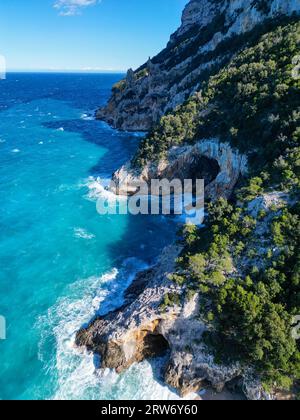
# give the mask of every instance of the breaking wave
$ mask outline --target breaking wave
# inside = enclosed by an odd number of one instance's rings
[[[122,201],[127,200],[127,198],[122,196],[117,196],[112,192],[107,189],[111,181],[110,177],[106,179],[101,179],[98,177],[89,177],[87,181],[86,181],[84,185],[88,188],[89,192],[88,193],[87,198],[91,200],[96,201],[99,199],[105,199],[109,201]]]
[[[99,360],[92,354],[75,347],[75,335],[84,322],[88,323],[96,313],[102,315],[122,305],[123,301],[123,293],[139,271],[148,268],[144,262],[135,258],[131,258],[126,260],[120,269],[115,268],[100,277],[94,277],[84,280],[79,280],[69,287],[65,297],[60,299],[53,307],[49,309],[47,314],[39,318],[37,326],[41,333],[41,339],[39,347],[39,358],[44,364],[44,369],[52,372],[52,376],[56,377],[56,388],[52,399],[61,400],[93,400],[148,399],[152,400],[161,399],[180,399],[169,388],[156,380],[157,374],[164,360],[159,359],[152,363],[146,362],[134,365],[126,372],[121,375],[107,369],[103,371],[96,368],[99,364]],[[56,351],[52,359],[48,362],[46,348],[48,340],[56,340]]]
[[[87,121],[91,121],[95,120],[95,117],[94,116],[89,114],[83,113],[80,117],[81,119]]]

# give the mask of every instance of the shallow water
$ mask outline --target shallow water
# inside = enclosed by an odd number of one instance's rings
[[[162,248],[174,238],[174,222],[165,218],[140,216],[99,216],[96,211],[97,189],[94,188],[97,177],[107,177],[133,154],[140,140],[138,136],[117,132],[92,118],[95,109],[107,99],[112,84],[119,80],[122,75],[9,74],[7,80],[0,83],[0,315],[5,316],[7,323],[7,341],[0,341],[0,399],[135,399],[176,398],[175,394],[158,382],[159,360],[151,364],[147,362],[134,366],[121,376],[109,371],[101,372],[95,369],[96,361],[92,355],[80,353],[74,346],[74,333],[98,311],[104,313],[122,303],[122,293],[137,271],[151,264]]]

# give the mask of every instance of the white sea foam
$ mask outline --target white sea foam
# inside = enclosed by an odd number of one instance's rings
[[[89,232],[82,228],[75,228],[74,231],[74,236],[77,238],[85,239],[86,240],[90,240],[95,238],[95,235]]]
[[[85,113],[80,116],[80,117],[82,120],[91,121],[96,120],[94,119],[96,118],[91,115],[85,114]]]
[[[12,153],[20,153],[20,150],[18,149],[14,149],[13,148]]]
[[[180,398],[155,379],[152,366],[147,362],[132,366],[124,375],[118,375],[114,372],[109,370],[102,371],[95,368],[99,361],[91,354],[75,348],[74,341],[76,332],[83,322],[89,321],[99,307],[102,314],[121,305],[123,301],[122,292],[133,279],[137,272],[147,266],[137,259],[128,259],[120,270],[114,269],[99,278],[93,278],[75,283],[68,294],[68,298],[61,299],[49,312],[46,321],[51,320],[53,330],[57,345],[57,351],[52,368],[56,370],[58,377],[58,387],[53,398],[58,400],[85,399],[99,400],[104,399],[137,399],[166,399],[164,400]],[[155,368],[161,362],[157,361],[154,365]],[[192,394],[191,398],[196,397]]]
[[[77,349],[74,344],[75,334],[84,322],[88,322],[96,313],[103,314],[120,306],[123,302],[123,292],[132,281],[137,272],[148,267],[142,261],[132,258],[125,261],[120,269],[115,268],[100,277],[94,277],[76,282],[67,289],[65,296],[59,300],[56,305],[49,309],[47,314],[39,318],[37,326],[41,333],[41,339],[39,347],[39,358],[44,364],[45,370],[55,372],[51,377],[57,377],[56,389],[53,399],[61,400],[82,399],[100,400],[105,399],[153,399],[180,399],[170,389],[156,380],[157,371],[161,363],[161,360],[151,363],[146,362],[134,365],[121,376],[110,370],[103,371],[95,369],[99,362],[91,353]],[[47,343],[54,338],[56,345],[56,353],[52,360],[48,361]],[[194,394],[187,398],[196,398]]]
[[[93,177],[89,177],[83,185],[87,187],[89,191],[87,198],[91,200],[96,201],[101,198],[110,201],[115,202],[116,198],[117,200],[118,201],[125,200],[128,198],[120,196],[117,196],[113,193],[107,189],[107,187],[110,182],[110,178],[109,180],[105,180],[98,178]]]
[[[104,179],[92,177],[89,177],[85,182],[81,184],[81,187],[87,187],[89,191],[86,197],[90,201],[104,200],[106,203],[105,207],[111,203],[112,210],[115,210],[117,206],[123,207],[126,203],[128,201],[128,197],[124,196],[116,195],[112,192],[108,190],[111,180],[110,178]],[[173,215],[171,219],[176,223],[179,224],[193,223],[200,227],[202,226],[204,218],[204,207],[200,208],[195,208],[195,203],[193,199],[186,196],[182,208],[182,214],[178,215]],[[140,196],[141,200],[157,200],[157,196],[152,196],[146,197]],[[170,207],[173,208],[172,202]]]
[[[57,190],[58,192],[73,191],[79,191],[84,186],[81,184],[62,184],[58,186]]]
[[[56,131],[63,132],[65,131],[63,127],[61,127],[56,130]]]

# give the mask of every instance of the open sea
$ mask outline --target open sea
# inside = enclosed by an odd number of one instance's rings
[[[96,178],[109,176],[133,155],[141,136],[117,131],[93,119],[94,111],[108,99],[112,85],[123,76],[115,74],[10,74],[6,80],[0,80],[0,314],[7,319],[7,340],[0,340],[0,399],[170,399],[179,397],[160,382],[159,371],[161,360],[134,365],[122,375],[109,371],[96,370],[93,355],[81,352],[74,345],[75,332],[98,312],[104,313],[119,306],[122,302],[124,291],[138,271],[152,264],[164,246],[174,239],[174,221],[158,216],[100,216],[96,210],[96,201],[101,191]]]

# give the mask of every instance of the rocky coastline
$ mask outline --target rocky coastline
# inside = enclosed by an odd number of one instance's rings
[[[168,361],[163,373],[165,383],[177,391],[182,396],[210,387],[219,393],[223,392],[226,387],[233,390],[237,386],[249,399],[261,399],[264,394],[260,384],[255,384],[250,378],[250,373],[242,377],[243,369],[238,363],[226,366],[216,364],[213,357],[204,346],[201,340],[203,333],[206,329],[205,323],[198,318],[198,309],[201,297],[198,293],[190,299],[186,299],[183,304],[175,303],[167,307],[162,306],[163,297],[180,296],[184,291],[170,280],[168,276],[174,269],[174,263],[182,248],[176,245],[171,245],[164,250],[157,265],[139,274],[125,293],[125,301],[121,308],[95,320],[86,328],[81,329],[77,334],[76,345],[85,348],[101,356],[102,363],[101,367],[114,369],[120,374],[133,364],[150,358],[168,354]]]
[[[249,398],[261,399],[264,394],[259,382],[253,388],[253,381],[249,381],[249,372],[243,376],[244,369],[239,364],[221,365],[214,362],[214,358],[202,342],[202,336],[208,326],[199,317],[199,306],[202,298],[199,293],[187,298],[185,294],[185,288],[177,285],[169,278],[175,270],[176,261],[182,250],[181,246],[174,244],[164,250],[156,266],[138,274],[132,284],[125,293],[123,305],[117,310],[96,319],[86,328],[81,329],[77,334],[76,345],[85,348],[101,356],[101,367],[114,369],[120,374],[134,363],[165,354],[169,355],[167,365],[163,374],[165,383],[178,391],[181,396],[210,387],[220,394],[227,387],[236,387]],[[153,176],[164,177],[168,171],[170,179],[175,176],[184,178],[196,157],[206,157],[217,162],[218,169],[210,183],[205,186],[210,199],[230,196],[238,179],[247,172],[247,158],[232,150],[228,144],[223,144],[214,139],[188,147],[175,149],[171,151],[168,159],[155,165],[151,170],[147,167],[137,179],[129,164],[115,173],[113,177],[114,185],[118,186],[116,193],[121,195],[130,192],[134,193],[136,184],[142,180],[150,182]],[[169,305],[163,305],[166,300]]]
[[[183,11],[181,26],[171,37],[169,42],[165,49],[135,71],[129,69],[126,78],[114,86],[111,98],[107,105],[97,111],[96,118],[107,122],[115,128],[128,131],[148,131],[158,122],[161,117],[181,104],[195,92],[201,88],[201,80],[205,79],[207,72],[212,72],[216,69],[226,64],[242,45],[237,41],[243,34],[250,31],[267,21],[283,16],[290,16],[299,10],[299,0],[220,0],[190,0]]]
[[[249,368],[236,363],[223,365],[215,362],[214,357],[203,343],[202,338],[203,334],[207,329],[207,324],[199,316],[199,306],[201,302],[201,295],[197,293],[190,297],[185,297],[185,289],[176,285],[170,280],[169,275],[173,272],[175,261],[183,248],[174,244],[166,248],[155,266],[138,274],[133,282],[125,292],[123,305],[116,310],[93,320],[89,326],[78,331],[76,338],[76,345],[101,356],[101,369],[114,369],[117,373],[121,373],[135,363],[163,355],[167,356],[167,362],[161,373],[165,383],[184,397],[192,393],[208,390],[213,399],[225,394],[227,399],[236,398],[254,400],[271,400],[273,396],[265,392],[260,382]],[[167,295],[169,301],[166,307],[163,303]]]
[[[202,299],[201,293],[188,294],[185,286],[181,286],[172,281],[170,276],[175,270],[176,259],[181,255],[182,247],[174,243],[164,250],[157,264],[150,269],[140,273],[126,291],[122,307],[92,321],[89,326],[77,332],[76,345],[101,356],[102,368],[111,368],[120,373],[135,363],[165,354],[167,361],[163,374],[164,382],[184,396],[191,392],[198,392],[208,386],[219,393],[226,389],[242,392],[248,400],[280,399],[280,395],[266,393],[259,379],[251,368],[240,363],[218,364],[202,339],[209,326],[205,320],[201,318],[199,309]],[[298,0],[270,0],[266,1],[240,0],[190,0],[183,13],[182,26],[172,35],[167,48],[136,71],[129,70],[126,79],[115,86],[109,104],[97,112],[97,118],[106,121],[113,127],[124,130],[147,131],[167,112],[174,109],[202,87],[199,81],[207,69],[212,69],[214,65],[224,64],[236,51],[228,49],[228,40],[252,30],[263,22],[283,16],[290,16],[300,9]],[[248,156],[240,152],[219,138],[208,138],[194,143],[173,147],[158,161],[150,161],[139,171],[129,162],[114,174],[112,192],[119,195],[134,194],[138,183],[144,181],[150,184],[152,179],[166,179],[206,178],[206,198],[213,201],[221,198],[230,199],[239,181],[248,174]],[[259,214],[265,213],[270,214],[264,223],[258,223],[254,238],[258,245],[276,211],[271,209],[286,199],[279,191],[272,194],[262,195],[249,203],[249,212],[256,220]],[[247,264],[246,259],[237,270],[242,271]]]
[[[242,154],[235,150],[227,143],[223,143],[218,139],[206,139],[198,142],[191,146],[175,147],[170,150],[166,157],[156,162],[150,162],[141,170],[136,170],[129,162],[113,174],[112,192],[121,195],[129,195],[137,192],[137,186],[142,182],[146,182],[150,184],[152,179],[166,179],[170,181],[177,179],[204,179],[206,184],[205,194],[207,199],[214,200],[221,197],[226,198],[230,197],[236,184],[240,177],[246,176],[248,168],[247,156]]]

